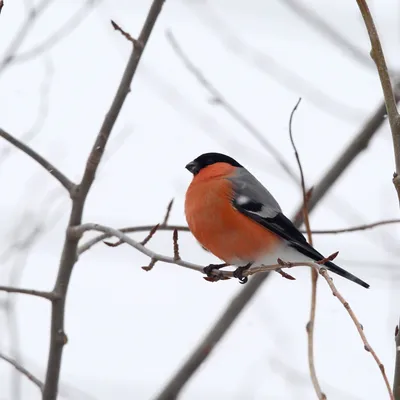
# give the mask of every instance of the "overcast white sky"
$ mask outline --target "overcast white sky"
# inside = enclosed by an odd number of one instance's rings
[[[289,217],[298,208],[301,193],[273,158],[222,109],[210,102],[210,96],[184,67],[165,39],[165,30],[170,28],[191,59],[240,111],[278,148],[292,168],[297,168],[288,136],[288,117],[299,96],[304,98],[294,120],[294,133],[309,186],[318,181],[383,97],[375,69],[359,64],[294,15],[279,1],[199,1],[167,0],[142,60],[107,151],[108,160],[102,166],[86,206],[84,220],[119,227],[160,222],[170,198],[176,198],[170,222],[184,224],[183,201],[190,176],[183,166],[203,151],[227,152],[249,168],[273,193]],[[140,267],[149,261],[127,245],[112,249],[100,244],[82,256],[74,270],[68,298],[66,329],[70,341],[64,350],[61,391],[73,399],[152,399],[242,286],[233,280],[209,285],[198,273],[174,266],[159,264],[147,274]],[[21,139],[37,121],[38,133],[29,143],[76,181],[80,178],[88,152],[111,101],[130,52],[130,44],[109,25],[112,18],[133,35],[138,34],[151,1],[102,0],[76,30],[42,56],[4,68],[0,76],[0,126]],[[294,283],[275,275],[268,281],[181,395],[182,400],[213,399],[256,400],[260,399],[301,400],[315,398],[308,374],[305,325],[308,319],[310,295],[309,270],[296,269]],[[16,241],[27,236],[36,222],[59,220],[31,249],[19,285],[30,288],[51,289],[54,283],[69,210],[69,199],[48,174],[25,155],[13,149],[5,159],[6,142],[0,142],[0,207],[0,256]],[[399,227],[391,226],[361,233],[314,237],[315,245],[325,254],[340,250],[337,262],[371,284],[369,291],[335,276],[335,282],[360,318],[367,336],[393,378],[394,330],[400,311],[398,289],[400,274],[397,270]],[[329,400],[372,400],[388,398],[379,369],[364,348],[346,312],[321,280],[319,287],[315,352],[318,375]],[[365,152],[352,165],[310,217],[313,228],[343,227],[398,216],[398,205],[391,181],[394,163],[389,129],[386,124]],[[44,300],[17,296],[17,313],[24,364],[43,379],[49,342],[50,307]],[[368,39],[355,1],[302,0],[362,51],[369,53]],[[390,66],[399,68],[400,8],[395,0],[370,1]],[[43,14],[17,53],[23,53],[44,40],[80,8],[80,1],[57,1]],[[4,52],[24,18],[26,1],[7,1],[0,17],[0,56]],[[190,234],[181,235],[181,257],[205,265],[216,260],[197,245]],[[0,363],[0,400],[11,400],[9,380],[12,370],[6,363]],[[172,254],[171,235],[160,232],[148,246],[164,254]],[[1,263],[0,279],[4,282],[21,259],[15,254]],[[12,354],[5,316],[0,314],[1,351]],[[23,399],[39,399],[39,393],[31,383],[23,380]],[[305,79],[302,83],[292,78],[293,73]],[[330,99],[321,98],[317,91],[325,93]]]

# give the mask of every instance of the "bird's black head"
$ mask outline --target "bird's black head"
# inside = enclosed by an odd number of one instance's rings
[[[243,167],[236,160],[224,154],[211,152],[212,153],[206,153],[201,155],[185,166],[186,169],[190,171],[193,175],[197,175],[202,169],[208,166],[212,165],[216,163],[226,163],[231,165],[235,167]]]

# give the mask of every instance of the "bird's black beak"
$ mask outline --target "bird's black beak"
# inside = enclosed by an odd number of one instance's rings
[[[196,175],[199,171],[199,167],[197,163],[193,161],[189,163],[184,167],[194,175]]]

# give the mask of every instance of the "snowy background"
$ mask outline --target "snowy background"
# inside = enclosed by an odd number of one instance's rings
[[[106,152],[106,157],[86,204],[84,221],[119,227],[159,223],[172,196],[175,200],[170,223],[185,224],[183,209],[184,194],[191,177],[183,166],[204,151],[218,151],[230,154],[251,170],[275,195],[287,215],[292,216],[302,198],[298,188],[266,150],[211,99],[177,57],[165,36],[166,29],[170,29],[190,58],[214,84],[279,150],[289,164],[297,171],[288,135],[288,117],[299,96],[304,97],[292,125],[308,185],[318,182],[383,98],[373,63],[360,63],[302,20],[280,0],[219,0],[211,1],[167,0],[147,47]],[[64,399],[153,399],[242,286],[233,280],[210,285],[197,272],[159,263],[149,274],[139,268],[149,260],[126,245],[113,249],[99,244],[81,257],[72,275],[65,322],[69,342],[64,351],[60,389]],[[130,44],[109,25],[111,18],[136,37],[152,1],[99,0],[76,28],[44,53],[29,55],[29,51],[45,40],[81,9],[85,2],[66,0],[49,4],[15,54],[23,56],[0,66],[0,127],[25,140],[75,181],[80,179],[88,153],[114,94],[130,51]],[[217,399],[242,400],[274,399],[299,400],[316,398],[308,375],[306,330],[310,299],[310,272],[305,268],[292,271],[298,280],[290,282],[275,274],[265,284],[209,358],[180,395],[183,400]],[[54,284],[70,206],[69,198],[54,179],[24,154],[0,140],[0,280],[6,285],[14,271],[22,288],[51,289]],[[314,236],[315,246],[326,255],[340,249],[337,262],[371,284],[369,291],[336,276],[334,281],[355,310],[373,347],[381,358],[391,381],[394,362],[394,330],[400,311],[398,259],[400,227],[393,225],[363,232]],[[330,400],[372,400],[388,398],[382,377],[370,354],[366,352],[345,310],[321,279],[319,287],[315,345],[316,365],[322,387]],[[355,161],[311,215],[313,229],[345,227],[399,216],[398,203],[391,181],[394,165],[390,132],[386,123],[366,151]],[[45,372],[49,341],[50,305],[44,300],[18,295],[14,299],[19,333],[9,334],[7,314],[0,314],[0,351],[15,356],[17,342],[22,363],[42,379]],[[301,0],[368,56],[369,41],[355,1]],[[396,0],[370,1],[390,68],[400,68],[400,5]],[[4,55],[34,1],[6,1],[0,17],[0,54]],[[198,246],[190,234],[181,234],[181,254],[184,259],[205,265],[216,260]],[[15,371],[7,364],[0,362],[0,400],[14,400]],[[164,254],[172,254],[171,234],[160,232],[148,246]],[[38,389],[22,377],[22,399],[40,399]],[[45,231],[28,242],[36,226]]]

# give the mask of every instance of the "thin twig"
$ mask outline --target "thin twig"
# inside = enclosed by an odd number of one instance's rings
[[[387,220],[384,220],[368,224],[365,224],[347,228],[336,229],[322,230],[312,230],[313,235],[314,234],[336,234],[354,232],[370,229],[381,226],[400,223],[400,219],[391,219]]]
[[[150,228],[149,227],[150,231],[149,233],[146,237],[140,244],[145,245],[153,236],[156,232],[158,230],[162,227],[162,230],[166,230],[166,226],[168,222],[172,208],[174,200],[175,199],[171,199],[167,206],[165,215],[163,220],[161,224],[158,224]],[[106,241],[102,242],[111,247],[116,247],[124,243],[122,242],[124,241],[118,241],[114,243]],[[188,231],[188,228],[184,229]],[[80,254],[79,250],[77,254]],[[136,230],[134,231],[138,231],[140,230]],[[148,229],[143,229],[146,230]]]
[[[179,260],[181,259],[179,251],[178,234],[178,230],[176,229],[174,229],[173,234],[173,242],[174,258],[175,260]]]
[[[389,394],[391,400],[394,400],[393,393],[383,365],[376,353],[372,347],[369,343],[364,332],[362,324],[358,320],[354,312],[347,301],[344,298],[337,289],[333,283],[332,279],[328,275],[326,268],[320,268],[319,273],[323,276],[330,287],[332,291],[333,296],[337,297],[347,311],[349,315],[353,321],[362,340],[363,341],[365,350],[371,353],[372,356],[376,362],[381,372]]]
[[[25,368],[17,362],[11,358],[1,353],[0,354],[0,358],[9,363],[10,364],[38,387],[41,392],[43,392],[43,388],[44,386],[42,382],[32,374]]]
[[[190,59],[179,44],[171,30],[166,30],[166,37],[168,41],[175,53],[181,60],[186,68],[209,93],[218,101],[217,104],[223,107],[231,117],[237,121],[242,126],[270,153],[282,168],[293,180],[297,181],[295,173],[280,153],[271,142],[266,139],[262,132],[259,130],[245,117],[232,104],[207,78],[204,74]]]
[[[174,201],[174,199],[172,198],[169,203],[167,207],[165,215],[163,220],[161,224],[162,227],[166,226],[169,220],[170,215]]]
[[[138,46],[139,44],[140,43],[127,32],[120,27],[115,21],[111,20],[111,23],[114,29],[119,32],[129,41],[134,45],[132,46]]]
[[[353,227],[336,229],[327,229],[321,230],[315,229],[311,230],[311,234],[336,234],[360,231],[369,229],[390,224],[395,224],[400,223],[400,219],[392,219],[388,220],[385,220]],[[103,234],[89,240],[78,248],[78,255],[82,254],[91,248],[98,243],[111,236],[107,234]],[[117,229],[124,233],[131,233],[147,231],[151,230],[155,225],[142,225],[144,226],[125,227]],[[189,227],[182,225],[163,225],[161,224],[157,230],[160,231],[174,231],[175,229],[181,232],[189,232]],[[116,244],[108,242],[106,243],[112,247]],[[305,229],[300,232],[306,233]]]
[[[71,181],[60,171],[56,168],[49,162],[27,145],[21,142],[17,139],[2,129],[0,127],[0,136],[29,156],[39,164],[65,187],[68,191],[71,194],[75,187],[75,184]]]
[[[3,0],[0,0],[0,14],[1,14],[4,4]]]
[[[326,400],[326,395],[322,390],[318,379],[315,366],[314,345],[314,335],[317,299],[317,291],[318,273],[313,267],[311,270],[311,280],[312,284],[311,291],[310,317],[306,327],[308,342],[308,361],[311,380],[315,391],[319,400]],[[304,174],[300,158],[293,138],[292,125],[294,115],[301,101],[300,97],[290,114],[289,125],[289,134],[291,143],[295,154],[301,178],[301,184],[303,200],[303,217],[306,229],[309,244],[312,246],[313,242],[308,213],[308,203],[311,192],[308,195],[306,188]]]
[[[148,271],[152,270],[157,261],[156,259],[151,258],[149,263],[148,266],[142,266],[141,268],[146,271]]]
[[[52,292],[42,291],[31,289],[26,289],[18,288],[7,286],[0,286],[0,292],[15,293],[24,294],[32,296],[44,298],[53,301],[57,299],[58,297]]]
[[[143,246],[147,244],[151,239],[154,235],[158,229],[160,225],[158,224],[151,229],[149,233],[141,243]]]
[[[143,45],[133,47],[118,88],[111,105],[105,117],[88,158],[81,182],[72,197],[72,206],[55,286],[53,291],[62,298],[52,302],[50,349],[49,350],[46,375],[43,393],[43,400],[56,400],[57,396],[63,350],[66,340],[66,335],[64,331],[64,322],[67,293],[73,268],[77,260],[77,252],[80,235],[74,235],[73,227],[81,224],[86,199],[94,181],[96,174],[110,136],[130,89],[131,84],[144,50],[165,0],[153,0],[140,34],[138,40]]]

